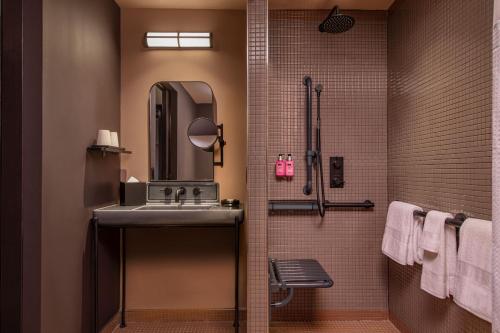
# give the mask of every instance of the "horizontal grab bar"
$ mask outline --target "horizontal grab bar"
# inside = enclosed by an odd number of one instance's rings
[[[372,201],[368,200],[363,201],[365,202],[354,202],[336,203],[327,201],[325,204],[325,208],[362,208],[369,209],[375,207],[375,205]]]
[[[269,200],[268,205],[269,211],[316,211],[318,208],[316,200]],[[362,202],[331,202],[327,201],[325,204],[325,209],[332,208],[358,208],[369,209],[374,207],[375,205],[372,201],[368,200]]]

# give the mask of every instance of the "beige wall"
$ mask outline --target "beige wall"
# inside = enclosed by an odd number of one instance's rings
[[[132,155],[122,157],[122,169],[126,170],[128,176],[134,176],[142,180],[148,181],[148,137],[147,133],[148,95],[150,87],[157,81],[204,81],[212,87],[218,106],[218,122],[224,123],[225,137],[228,144],[225,149],[225,167],[215,169],[215,179],[221,186],[221,197],[244,199],[245,195],[246,157],[246,30],[245,11],[123,9],[122,14],[122,92],[121,115],[121,139],[124,146],[133,151]],[[128,308],[140,309],[157,308],[165,309],[174,308],[194,309],[199,308],[227,308],[233,305],[232,287],[233,271],[231,234],[224,232],[185,230],[129,232],[127,271],[128,284],[127,295]],[[149,50],[143,49],[143,36],[146,31],[208,31],[214,34],[214,50],[170,51]]]
[[[118,156],[104,157],[86,152],[86,148],[94,142],[98,128],[118,130],[120,121],[120,10],[113,0],[44,0],[43,35],[43,153],[42,282],[42,333],[74,333],[91,331],[92,320],[91,235],[89,224],[93,208],[117,201],[120,163]],[[115,253],[102,245],[101,315],[100,322],[105,322],[116,310],[119,297],[119,261]],[[116,245],[116,234],[105,240],[107,245]]]

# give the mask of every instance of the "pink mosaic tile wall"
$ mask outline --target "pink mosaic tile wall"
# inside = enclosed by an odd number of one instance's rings
[[[493,251],[494,255],[493,262],[494,287],[493,322],[493,333],[500,333],[500,30],[500,25],[497,17],[494,28],[493,41],[493,120],[493,209]]]
[[[268,283],[267,260],[268,255],[267,246],[267,183],[266,179],[267,169],[266,161],[267,133],[267,76],[268,70],[267,65],[268,61],[267,40],[267,21],[268,15],[267,0],[248,0],[247,6],[248,70],[248,121],[248,140],[247,185],[248,195],[247,200],[246,219],[248,235],[247,274],[247,333],[268,333]]]
[[[335,281],[332,289],[300,290],[290,305],[273,313],[273,320],[309,320],[323,313],[327,318],[329,313],[340,310],[367,311],[379,310],[387,312],[387,262],[380,249],[387,207],[387,67],[386,12],[350,12],[357,19],[354,29],[342,34],[321,34],[317,27],[330,11],[317,10],[272,11],[269,15],[269,101],[267,161],[268,193],[270,199],[315,199],[315,192],[308,198],[301,192],[305,182],[306,123],[304,75],[311,75],[315,84],[320,83],[325,87],[322,97],[323,155],[328,199],[336,202],[373,200],[377,206],[371,211],[329,211],[324,219],[314,214],[284,214],[270,215],[268,219],[269,255],[276,258],[314,258],[320,262]],[[292,181],[276,179],[274,175],[274,163],[279,153],[291,153],[295,159],[296,175]],[[343,156],[345,160],[345,189],[329,189],[329,156]],[[316,114],[314,105],[313,123],[315,124]]]

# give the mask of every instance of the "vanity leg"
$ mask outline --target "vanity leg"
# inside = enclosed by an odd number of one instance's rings
[[[235,318],[234,326],[235,328],[235,332],[238,333],[239,331],[240,318],[239,303],[239,277],[240,243],[240,223],[238,218],[235,218],[235,225],[234,229],[235,233],[235,314],[234,312]]]
[[[125,245],[126,239],[126,229],[121,227],[120,234],[121,238],[120,243],[121,251],[121,270],[122,274],[121,289],[121,316],[120,327],[122,328],[126,327],[125,313],[126,309],[126,243]]]
[[[93,275],[94,281],[94,333],[98,333],[99,331],[98,315],[99,303],[99,289],[98,282],[99,274],[98,270],[99,266],[98,257],[99,239],[98,228],[98,220],[93,218],[94,240],[94,252],[93,250],[94,258],[93,262],[94,264],[94,277]]]

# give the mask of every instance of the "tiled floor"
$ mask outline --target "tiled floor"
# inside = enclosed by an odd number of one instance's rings
[[[399,331],[389,320],[373,321],[361,320],[363,321],[343,321],[321,322],[300,323],[294,322],[280,323],[272,324],[271,326],[270,333],[399,333]]]
[[[399,333],[389,320],[379,321],[364,321],[340,321],[307,323],[293,322],[273,323],[270,329],[270,333]],[[113,333],[234,333],[234,329],[231,322],[169,322],[160,321],[156,322],[130,322],[127,328],[122,329],[116,328]],[[244,333],[243,327],[239,332]]]
[[[129,322],[126,328],[122,329],[118,328],[113,331],[113,333],[234,333],[234,329],[231,322],[204,322],[200,321],[196,322],[167,322],[160,321],[156,322]]]

